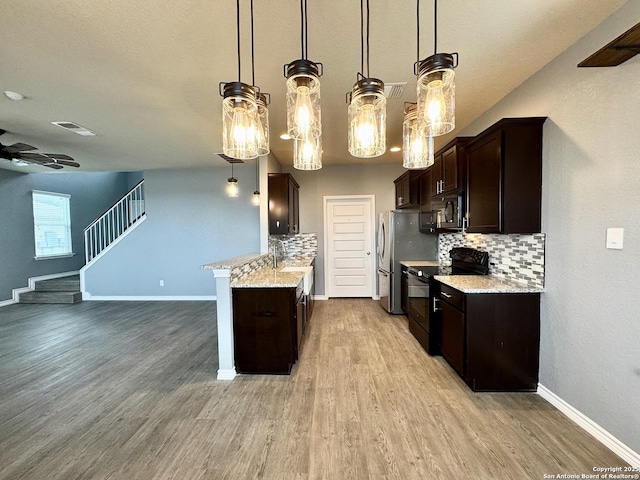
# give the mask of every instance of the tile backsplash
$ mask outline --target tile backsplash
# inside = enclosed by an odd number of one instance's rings
[[[277,252],[284,257],[282,258],[306,257],[317,256],[318,250],[317,233],[303,233],[299,234],[275,235],[269,235],[269,247],[271,251],[274,240],[279,240],[283,242],[286,252]],[[277,246],[280,247],[279,241]]]
[[[468,247],[489,253],[490,269],[490,274],[498,277],[516,281],[540,288],[544,287],[545,249],[545,234],[519,235],[473,234],[452,233],[439,235],[438,243],[439,261],[444,264],[450,264],[449,250],[454,247]]]

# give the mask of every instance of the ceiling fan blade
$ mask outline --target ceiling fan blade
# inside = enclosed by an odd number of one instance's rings
[[[64,160],[55,159],[54,163],[61,165],[73,167],[77,167],[76,168],[80,167],[80,164],[74,161],[70,161]]]
[[[43,166],[54,169],[62,169],[63,167],[63,166],[56,163],[46,163],[41,165],[43,165]]]
[[[31,161],[37,163],[46,163],[50,162],[50,159],[44,155],[39,153],[21,153],[17,155],[16,154],[16,158],[22,159],[26,161]]]
[[[16,153],[24,151],[34,150],[38,149],[37,148],[27,144],[21,143],[15,143],[15,144],[8,146],[4,147],[4,150],[10,153]]]
[[[56,159],[57,160],[66,160],[71,161],[75,160],[73,158],[69,156],[64,154],[44,153],[42,154],[48,157]]]

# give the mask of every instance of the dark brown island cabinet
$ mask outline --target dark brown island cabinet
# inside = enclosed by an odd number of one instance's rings
[[[447,285],[440,284],[441,354],[473,391],[536,391],[538,382],[540,327],[540,293],[488,293],[466,294]]]
[[[235,365],[237,373],[272,374],[289,374],[299,355],[302,345],[303,333],[308,327],[305,316],[306,310],[301,288],[233,288],[233,316]]]
[[[269,229],[269,234],[296,234],[300,232],[299,221],[299,186],[291,174],[285,173],[270,173],[268,176],[268,207]]]
[[[541,229],[542,153],[542,134],[545,117],[531,117],[527,118],[504,118],[474,138],[466,147],[468,156],[467,177],[467,232],[472,233],[489,233],[516,234],[539,233]]]

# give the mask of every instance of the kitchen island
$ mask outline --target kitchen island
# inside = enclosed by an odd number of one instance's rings
[[[233,303],[232,288],[285,288],[302,289],[307,271],[305,267],[311,267],[315,259],[315,255],[302,255],[279,262],[278,268],[273,269],[273,255],[253,253],[206,264],[200,267],[205,270],[211,270],[216,280],[216,312],[218,332],[218,350],[219,364],[217,376],[218,380],[231,380],[236,377],[233,314]]]

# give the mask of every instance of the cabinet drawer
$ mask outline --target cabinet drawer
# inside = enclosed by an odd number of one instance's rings
[[[459,310],[464,311],[465,309],[464,298],[464,294],[460,291],[448,286],[444,284],[441,284],[440,295],[440,299],[445,302],[453,306]]]

